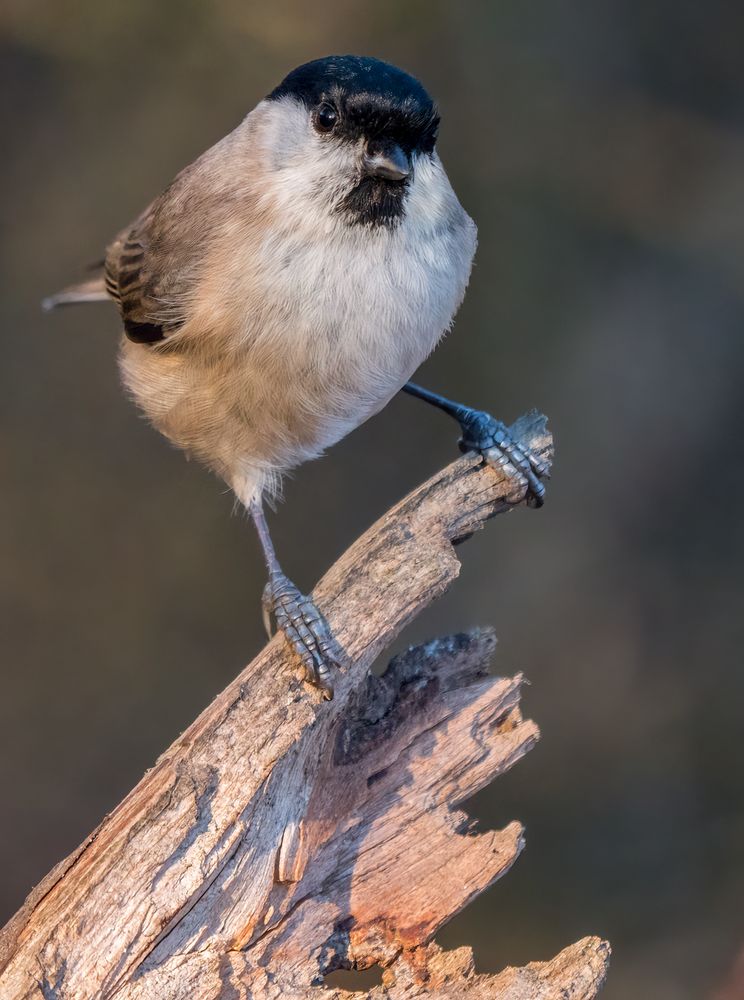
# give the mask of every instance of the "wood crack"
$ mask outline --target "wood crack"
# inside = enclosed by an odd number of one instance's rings
[[[487,998],[515,1000],[592,1000],[605,976],[609,948],[594,937],[570,946],[553,959],[491,976],[476,975],[468,948],[445,953],[431,940],[445,921],[508,869],[523,848],[522,826],[516,821],[497,831],[463,830],[460,803],[520,759],[538,739],[537,727],[519,714],[519,678],[508,680],[487,674],[494,641],[488,629],[432,641],[396,657],[382,679],[368,676],[369,665],[411,619],[456,580],[460,565],[452,544],[480,529],[489,517],[524,503],[524,484],[466,454],[402,500],[346,551],[314,589],[315,598],[349,656],[331,704],[297,678],[297,667],[281,638],[273,640],[203,712],[84,844],[43,881],[0,935],[0,996],[5,1000],[226,1000],[329,1000],[341,1000],[341,993],[322,984],[329,969],[383,966],[386,979],[369,994],[377,1000]],[[553,446],[543,418],[533,413],[515,423],[511,433],[548,459]]]

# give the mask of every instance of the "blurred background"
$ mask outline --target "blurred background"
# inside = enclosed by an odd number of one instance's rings
[[[539,747],[470,805],[485,825],[522,819],[529,847],[511,872],[439,935],[443,945],[473,943],[481,972],[548,957],[588,932],[609,936],[615,950],[605,997],[710,998],[723,989],[744,939],[744,599],[741,436],[744,359],[744,6],[720,0],[611,0],[303,2],[3,0],[0,10],[2,260],[0,274],[2,696],[0,710],[0,923],[18,907],[27,891],[115,805],[159,754],[260,647],[263,568],[253,531],[218,482],[174,451],[145,424],[119,390],[116,370],[117,316],[107,305],[43,316],[39,300],[78,275],[185,163],[225,133],[295,65],[324,54],[348,51],[385,57],[419,76],[442,105],[441,153],[461,200],[480,228],[480,246],[471,286],[453,333],[421,371],[419,381],[510,420],[533,405],[549,414],[559,453],[546,507],[498,520],[460,550],[464,569],[456,587],[401,638],[399,645],[476,624],[494,623],[501,640],[495,670],[526,673],[525,710],[543,730]],[[402,397],[321,460],[298,471],[271,526],[287,571],[304,589],[390,504],[455,455],[455,430],[444,416]]]

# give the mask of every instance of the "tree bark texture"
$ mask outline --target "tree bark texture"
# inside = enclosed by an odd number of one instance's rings
[[[498,831],[477,830],[460,805],[525,754],[539,737],[536,725],[519,714],[520,677],[500,679],[487,671],[495,640],[489,629],[438,639],[396,657],[381,678],[369,675],[369,666],[413,617],[451,584],[460,568],[453,546],[492,517],[524,502],[525,486],[509,469],[494,469],[472,454],[462,457],[407,496],[364,534],[325,575],[313,594],[348,657],[331,703],[303,681],[282,636],[277,636],[203,712],[84,843],[45,878],[0,935],[0,999],[5,1000],[203,1000],[288,997],[328,1000],[354,995],[323,984],[333,969],[383,966],[383,981],[369,996],[584,1000],[596,996],[604,978],[610,946],[593,937],[568,947],[554,959],[488,976],[475,974],[469,948],[444,953],[432,940],[441,925],[510,868],[523,847],[523,829],[517,821]],[[545,456],[553,446],[540,414],[520,418],[511,432]]]

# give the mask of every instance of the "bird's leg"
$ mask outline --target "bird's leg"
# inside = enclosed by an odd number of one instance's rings
[[[257,531],[265,559],[269,577],[262,599],[264,622],[268,634],[271,639],[271,615],[273,614],[277,626],[301,661],[308,680],[321,689],[326,699],[333,698],[333,686],[331,678],[331,669],[340,665],[340,650],[327,623],[313,602],[296,587],[281,570],[272,542],[261,502],[254,500],[249,509]]]
[[[463,452],[478,451],[488,464],[504,467],[510,465],[527,483],[527,501],[530,506],[539,507],[544,503],[545,488],[541,480],[549,475],[549,467],[539,456],[524,446],[514,441],[505,425],[484,411],[479,411],[447,399],[414,383],[410,382],[403,386],[403,391],[423,400],[447,413],[459,423],[462,435],[458,445]]]

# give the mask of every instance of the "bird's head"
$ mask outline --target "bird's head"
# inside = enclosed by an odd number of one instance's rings
[[[297,198],[310,197],[316,205],[326,206],[337,220],[353,226],[394,227],[402,221],[419,173],[443,174],[435,153],[439,116],[432,100],[418,80],[401,70],[374,58],[351,56],[332,56],[307,63],[292,71],[261,105],[271,139],[263,147],[268,150],[269,168],[281,176],[283,170],[288,185],[295,185]]]

